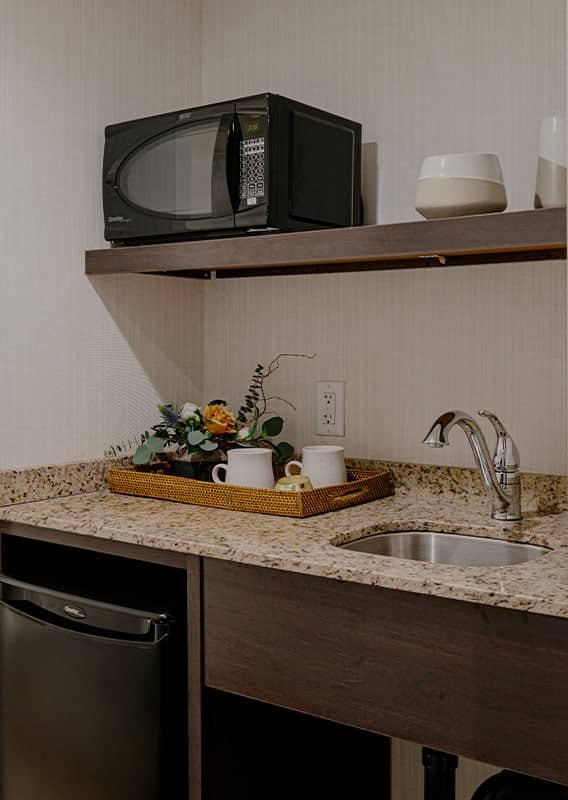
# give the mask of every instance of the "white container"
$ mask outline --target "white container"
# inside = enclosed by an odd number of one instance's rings
[[[291,476],[291,467],[296,466],[300,468],[302,474],[309,477],[314,488],[345,483],[347,479],[344,456],[344,448],[340,446],[330,445],[305,446],[302,451],[302,461],[291,461],[286,465],[285,470],[287,476]]]
[[[548,160],[566,167],[567,163],[566,120],[564,115],[557,113],[544,118],[541,125],[540,134],[540,144],[539,155]]]
[[[542,208],[560,206],[567,206],[567,154],[566,131],[566,118],[560,114],[554,114],[545,118],[542,122],[540,132],[540,144],[536,180],[534,204],[535,208]]]
[[[428,219],[475,214],[499,212],[506,208],[507,200],[501,167],[497,155],[486,153],[457,153],[431,156],[424,158],[417,183],[416,202],[416,210]]]
[[[274,485],[274,477],[272,463],[272,450],[265,448],[245,448],[230,450],[227,455],[228,459],[228,465],[218,464],[213,468],[212,476],[214,483],[224,483],[246,487],[272,489]],[[225,480],[221,479],[220,472],[225,472]]]

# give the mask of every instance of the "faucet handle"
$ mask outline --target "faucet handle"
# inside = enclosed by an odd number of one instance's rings
[[[500,420],[493,412],[486,410],[478,410],[479,415],[485,417],[492,423],[497,435],[497,439],[493,459],[494,467],[498,470],[508,472],[514,472],[519,470],[520,462],[520,458],[518,448]]]

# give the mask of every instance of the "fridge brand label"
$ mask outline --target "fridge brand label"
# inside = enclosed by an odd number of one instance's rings
[[[85,611],[81,607],[73,605],[66,605],[63,609],[64,613],[68,616],[75,619],[85,619],[87,615]]]

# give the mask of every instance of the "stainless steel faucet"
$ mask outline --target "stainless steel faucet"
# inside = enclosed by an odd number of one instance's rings
[[[484,410],[478,411],[479,415],[488,418],[497,433],[497,440],[493,458],[491,458],[483,432],[474,418],[462,411],[453,410],[440,415],[435,421],[422,442],[432,447],[441,447],[449,444],[448,435],[454,425],[458,425],[465,433],[470,444],[484,483],[492,500],[492,518],[502,521],[515,521],[521,519],[521,491],[519,455],[517,447],[497,416],[491,412]]]

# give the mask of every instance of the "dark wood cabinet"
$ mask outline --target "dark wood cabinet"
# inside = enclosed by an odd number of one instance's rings
[[[202,559],[138,546],[107,541],[30,526],[5,523],[0,528],[0,567],[5,573],[24,581],[97,598],[104,591],[105,598],[131,606],[167,608],[187,630],[186,648],[176,656],[175,691],[180,703],[187,708],[187,733],[178,734],[175,740],[177,769],[188,773],[189,800],[283,800],[324,796],[330,800],[341,800],[354,794],[361,797],[371,783],[376,800],[387,800],[390,795],[390,740],[371,733],[226,693],[205,689],[203,679]]]
[[[564,755],[568,728],[568,689],[565,676],[568,659],[568,621],[474,604],[211,560],[204,562],[204,679],[207,686],[390,736],[412,741],[568,785],[568,761]]]
[[[568,659],[568,620],[214,560],[5,522],[0,529],[2,569],[33,581],[44,581],[49,576],[74,581],[83,592],[93,555],[110,583],[124,590],[122,565],[126,563],[132,586],[146,584],[148,597],[185,598],[187,630],[187,669],[180,695],[187,708],[189,735],[183,740],[187,756],[190,800],[228,800],[325,796],[329,798],[368,795],[383,799],[389,796],[389,737],[401,738],[563,784],[568,784],[565,738],[568,731],[568,691],[565,678]],[[26,541],[38,545],[33,558]],[[64,548],[47,552],[47,544]]]

